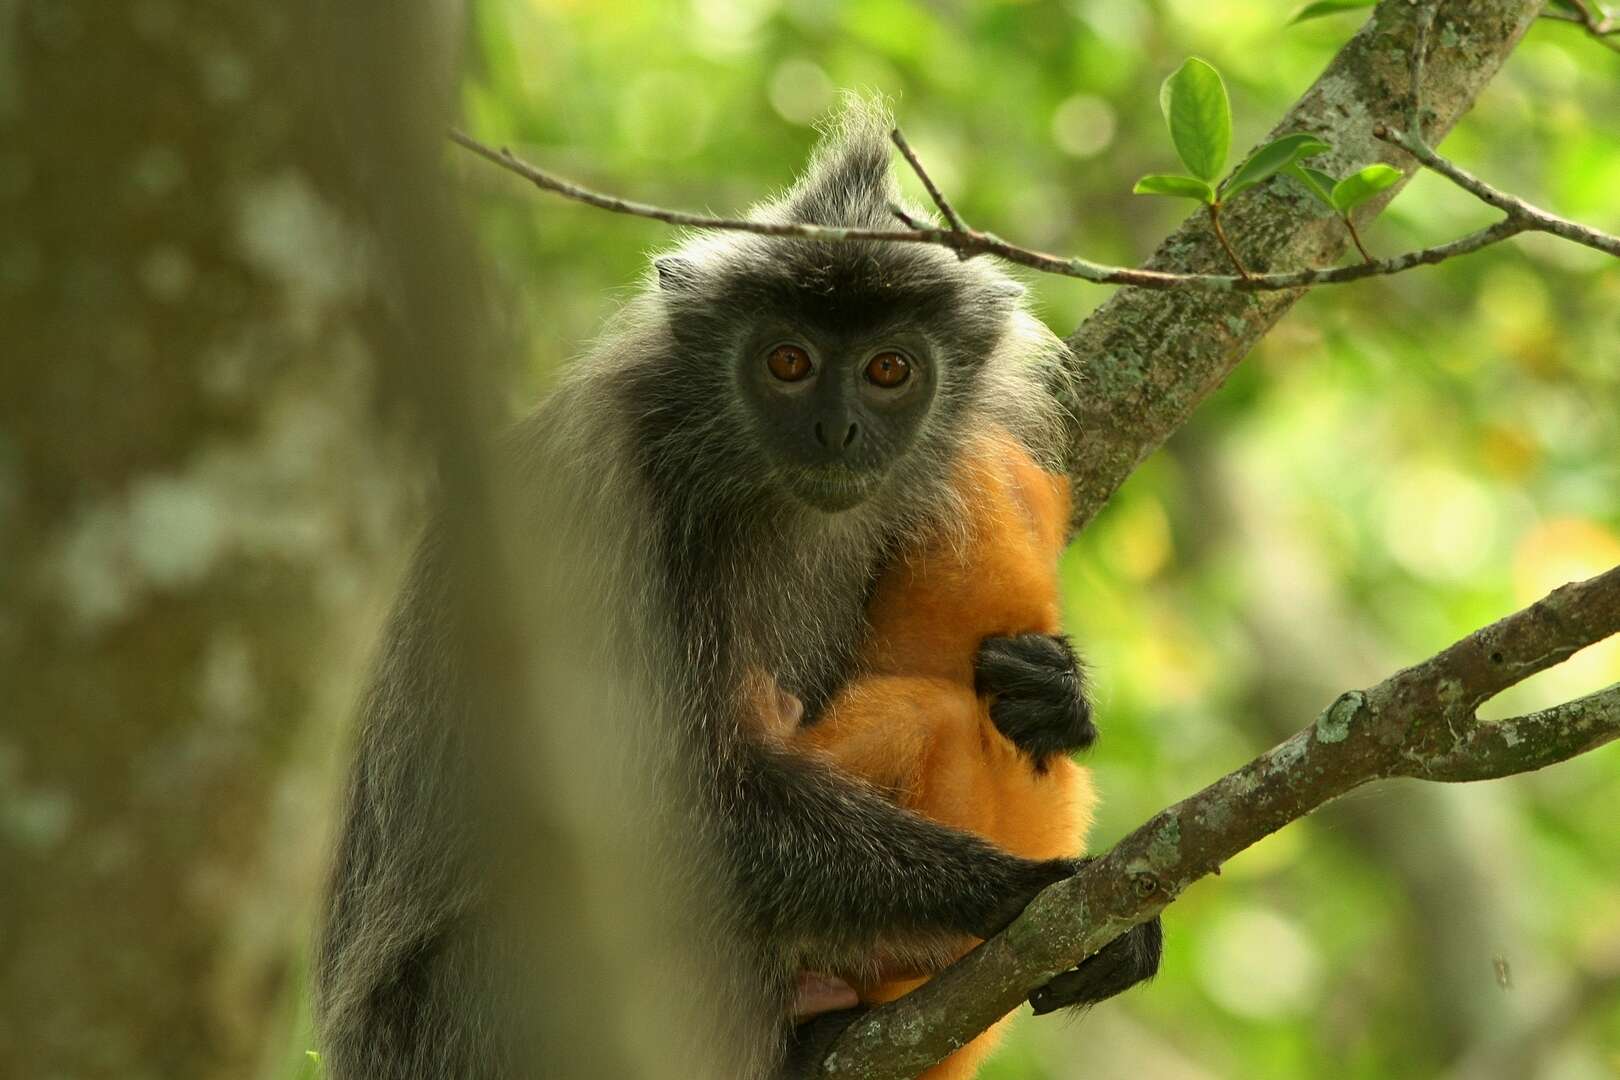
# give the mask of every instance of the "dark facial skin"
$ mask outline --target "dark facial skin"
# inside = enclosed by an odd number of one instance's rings
[[[865,500],[878,487],[890,465],[908,450],[933,404],[938,377],[925,339],[903,332],[839,336],[780,326],[762,334],[742,354],[738,374],[743,394],[755,414],[764,447],[785,487],[799,500],[828,513],[849,509]]]

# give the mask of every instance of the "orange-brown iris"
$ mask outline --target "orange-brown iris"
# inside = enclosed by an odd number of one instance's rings
[[[888,389],[897,387],[905,382],[911,374],[911,363],[899,352],[887,351],[875,355],[866,366],[866,377],[871,383],[881,388]]]
[[[794,345],[784,344],[774,348],[767,357],[767,365],[773,376],[782,381],[789,382],[800,381],[809,375],[813,368],[809,355],[804,349]]]

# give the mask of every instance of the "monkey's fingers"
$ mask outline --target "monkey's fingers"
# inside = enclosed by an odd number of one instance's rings
[[[1088,1006],[1107,999],[1153,977],[1158,972],[1162,951],[1162,928],[1159,918],[1155,918],[1122,934],[1074,969],[1058,976],[1030,996],[1029,1001],[1036,1015],[1043,1015],[1063,1008]]]
[[[746,677],[744,689],[752,708],[750,715],[757,734],[772,742],[782,742],[792,737],[803,719],[804,707],[802,700],[784,688],[772,677],[761,670],[755,669]]]

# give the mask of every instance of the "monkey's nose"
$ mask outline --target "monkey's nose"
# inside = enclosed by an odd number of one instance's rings
[[[840,453],[850,450],[858,443],[861,433],[858,423],[850,422],[846,425],[835,424],[828,427],[818,420],[813,424],[813,432],[816,443],[822,447]],[[842,435],[830,434],[838,431],[840,427],[844,428]]]

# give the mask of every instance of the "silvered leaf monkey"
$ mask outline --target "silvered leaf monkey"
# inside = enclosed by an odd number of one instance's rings
[[[794,1032],[786,1019],[799,972],[853,970],[875,955],[926,969],[970,937],[995,934],[1043,887],[1074,873],[1073,858],[1027,858],[908,810],[835,766],[757,737],[749,673],[764,671],[799,702],[811,727],[854,674],[874,585],[900,553],[960,532],[965,508],[955,480],[966,449],[987,431],[1003,431],[1046,467],[1060,460],[1062,344],[1026,310],[1020,286],[991,265],[932,246],[707,234],[657,258],[646,285],[503,446],[534,539],[536,577],[556,622],[579,625],[584,641],[558,644],[614,701],[556,701],[535,726],[558,752],[608,729],[644,763],[659,811],[624,903],[626,916],[662,926],[676,908],[708,963],[693,961],[689,979],[658,962],[646,974],[671,1007],[692,1010],[692,1039],[709,1058],[690,1073],[763,1078],[781,1070]],[[327,1073],[336,1080],[475,1080],[549,1075],[540,1050],[512,1032],[528,985],[557,987],[572,978],[501,936],[524,905],[514,876],[485,847],[515,834],[490,787],[519,768],[490,730],[467,619],[449,617],[459,590],[457,549],[431,528],[390,621],[363,709],[314,966],[316,1022]],[[804,178],[751,214],[761,220],[888,229],[898,195],[890,171],[887,116],[855,105],[822,144]],[[606,782],[573,793],[588,801],[599,788],[604,820],[619,809]],[[583,766],[551,762],[562,783]],[[1022,651],[1005,666],[1029,670]]]

